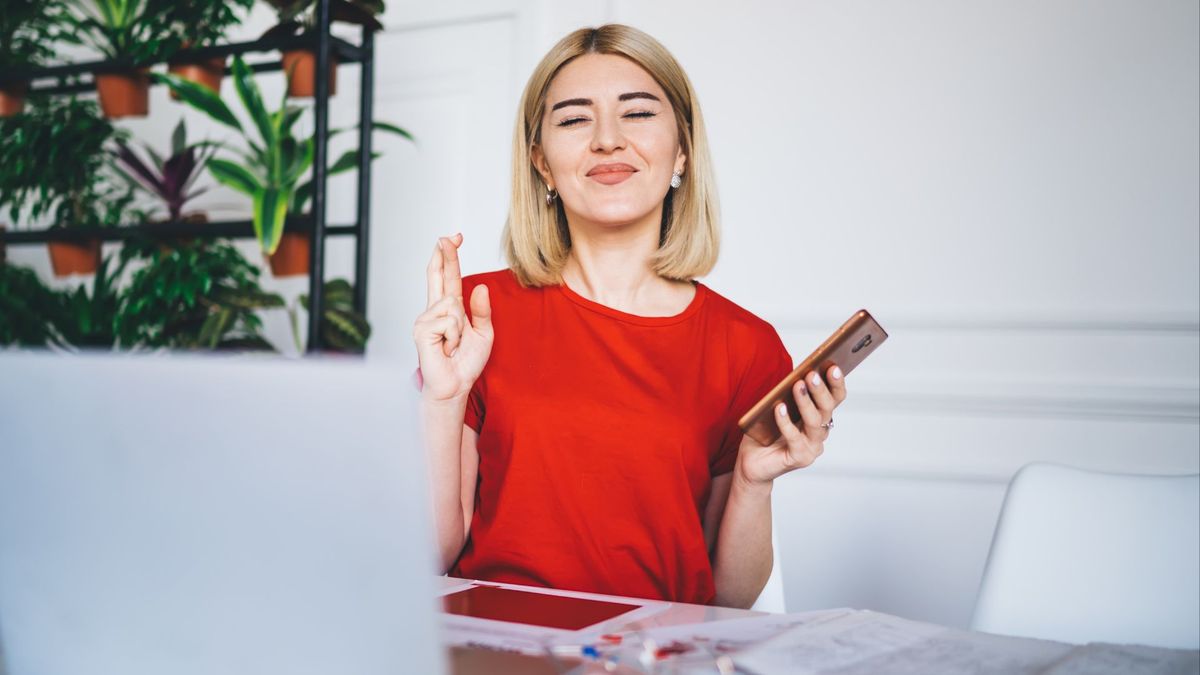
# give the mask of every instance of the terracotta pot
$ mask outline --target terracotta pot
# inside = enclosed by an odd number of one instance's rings
[[[53,272],[57,277],[64,277],[73,274],[95,274],[101,259],[101,243],[99,239],[76,242],[53,241],[48,243],[49,250]]]
[[[197,241],[197,237],[187,236],[181,237],[165,237],[160,240],[158,246],[160,253],[164,254],[168,254],[181,247],[189,246],[193,244]],[[207,223],[208,219],[206,214],[202,212],[193,212],[182,216],[178,222],[193,224],[198,224]],[[165,224],[175,221],[156,219],[149,222],[156,224]],[[199,240],[203,243],[203,239]]]
[[[216,93],[220,94],[220,87],[225,70],[225,57],[217,57],[200,62],[172,63],[169,67],[169,72],[182,78],[206,87]],[[171,89],[170,94],[172,99],[178,100],[178,95]]]
[[[127,72],[95,74],[94,78],[102,109],[106,117],[112,119],[124,117],[139,117],[148,115],[148,107],[149,79],[145,68]]]
[[[311,97],[315,96],[316,86],[315,78],[316,64],[316,55],[314,50],[290,50],[282,53],[282,63],[284,72],[288,74],[288,96],[294,98]],[[328,75],[329,85],[329,93],[331,97],[336,94],[337,59],[331,52]]]
[[[28,89],[28,83],[22,82],[20,83],[10,84],[0,87],[0,117],[7,117],[19,114],[23,112],[25,99]]]
[[[306,275],[310,272],[310,256],[311,252],[310,237],[309,233],[299,233],[285,232],[275,253],[269,256],[269,263],[273,276],[280,277]]]

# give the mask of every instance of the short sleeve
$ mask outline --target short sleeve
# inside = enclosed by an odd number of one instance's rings
[[[463,423],[474,430],[477,434],[481,432],[486,414],[484,378],[482,374],[473,385],[469,395]],[[464,309],[468,322],[471,322],[471,310],[469,304],[469,299],[474,289],[479,283],[478,278],[473,275],[463,279]]]
[[[752,354],[746,367],[734,388],[734,393],[728,413],[723,422],[725,429],[720,449],[711,463],[709,475],[716,476],[729,472],[734,469],[743,434],[737,423],[742,416],[793,369],[792,360],[776,331],[768,325],[755,342],[748,346]]]

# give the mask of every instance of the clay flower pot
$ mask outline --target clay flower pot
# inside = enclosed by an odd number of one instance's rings
[[[269,256],[269,263],[273,276],[281,277],[307,275],[310,270],[311,239],[308,233],[285,232],[275,253]]]
[[[316,54],[314,50],[301,49],[286,51],[282,53],[282,64],[284,72],[288,74],[288,96],[294,98],[315,97],[316,85],[315,77],[316,67]],[[336,94],[337,59],[331,52],[328,75],[329,85],[329,93],[331,97]]]
[[[101,243],[99,239],[76,242],[54,241],[48,243],[52,269],[56,277],[64,277],[73,274],[95,274],[101,259]]]
[[[25,99],[28,89],[28,82],[20,82],[0,86],[0,117],[7,117],[19,114],[23,112]]]
[[[169,72],[182,78],[206,87],[216,93],[220,94],[220,87],[225,71],[225,57],[216,57],[199,62],[178,62],[169,64]],[[178,100],[179,96],[171,89],[170,94],[172,99]]]
[[[149,80],[146,68],[131,71],[110,73],[97,73],[94,77],[101,107],[106,117],[112,119],[124,117],[139,117],[148,115]]]

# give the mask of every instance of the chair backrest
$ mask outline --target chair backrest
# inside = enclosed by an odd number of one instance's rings
[[[1158,476],[1107,474],[1036,462],[1021,469],[1010,483],[990,550],[971,627],[981,631],[1078,643],[1097,642],[1130,643],[1193,649],[1200,647],[1200,475]]]

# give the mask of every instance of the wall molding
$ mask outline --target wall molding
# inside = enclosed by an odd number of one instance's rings
[[[1104,333],[1146,333],[1200,336],[1200,315],[1186,312],[1089,314],[1064,312],[1055,314],[1019,313],[987,315],[896,313],[879,317],[888,331],[957,332],[1061,332]],[[829,330],[829,326],[838,325],[848,317],[825,312],[803,317],[781,313],[773,323],[781,333],[787,331]]]

